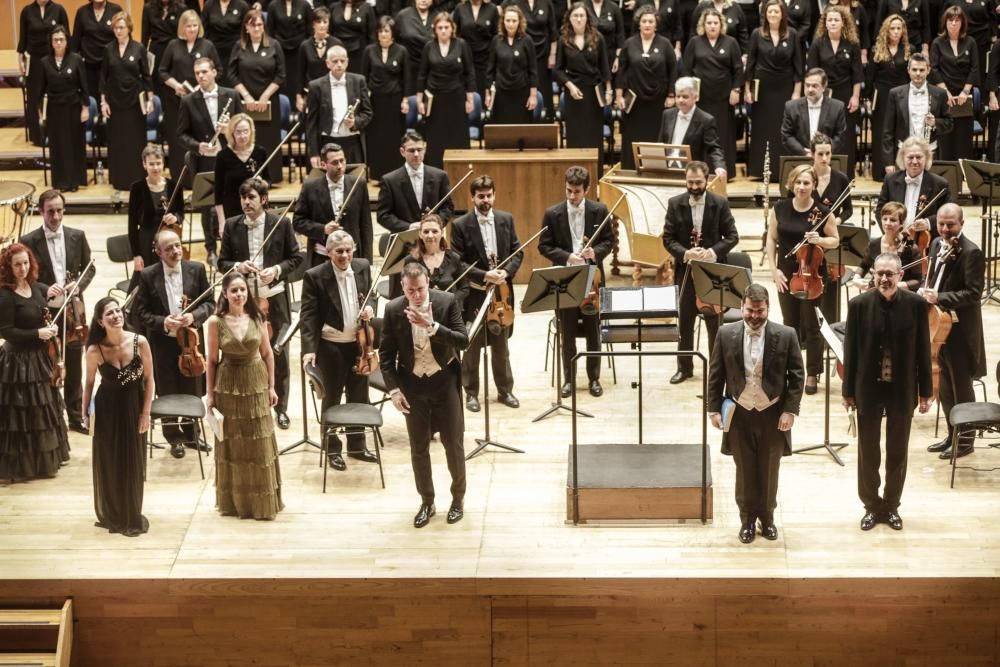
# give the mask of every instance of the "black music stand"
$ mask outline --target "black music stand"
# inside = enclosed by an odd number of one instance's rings
[[[300,365],[300,381],[303,422],[302,437],[298,440],[280,450],[279,455],[287,454],[305,445],[311,446],[317,449],[321,448],[320,443],[312,440],[309,434],[309,416],[306,387],[306,369]],[[283,349],[299,329],[301,322],[300,318],[282,331],[275,346],[279,349]]]
[[[1000,196],[1000,164],[962,159],[960,163],[971,194],[982,198],[983,210],[980,247],[986,261],[986,287],[982,302],[994,301],[1000,302],[996,294],[1000,287],[995,266],[997,249],[1000,244],[997,239],[992,213],[992,208],[995,198]]]
[[[528,313],[553,310],[556,322],[556,353],[554,362],[556,366],[556,401],[546,410],[532,420],[536,423],[561,409],[587,417],[593,417],[593,415],[563,404],[561,395],[562,333],[558,310],[569,308],[578,308],[591,289],[595,267],[592,263],[572,266],[556,266],[532,270],[531,277],[521,304],[521,312]],[[575,376],[571,381],[575,393],[576,384]]]
[[[696,297],[708,305],[741,309],[745,291],[752,282],[750,271],[745,268],[732,265],[692,260],[689,264],[691,271],[691,278]],[[719,329],[723,323],[723,314],[721,308],[717,316]],[[678,300],[684,297],[679,295]]]
[[[409,254],[413,244],[417,240],[419,233],[419,229],[409,229],[409,230],[391,235],[388,247],[384,255],[384,263],[385,268],[382,273],[383,276],[390,276],[401,272],[404,266],[406,258]]]
[[[857,267],[861,265],[868,256],[870,236],[865,228],[847,224],[842,224],[837,226],[839,237],[839,245],[835,248],[826,250],[824,257],[827,266],[838,265]],[[836,288],[837,292],[835,318],[837,321],[841,321],[841,301],[840,290],[842,281],[846,276],[846,271],[841,280],[837,281]]]
[[[841,466],[845,465],[837,452],[841,449],[847,447],[849,443],[830,443],[830,355],[831,351],[838,362],[842,362],[842,354],[837,354],[837,349],[842,348],[839,340],[833,331],[819,307],[815,307],[816,316],[820,326],[821,333],[827,345],[825,357],[825,420],[824,439],[823,443],[793,450],[793,454],[805,453],[816,450],[823,449]]]
[[[787,197],[791,194],[786,186],[789,175],[794,168],[803,164],[813,165],[813,158],[802,155],[782,155],[779,160],[779,189],[780,197]],[[843,154],[835,154],[831,156],[830,168],[847,174],[848,168],[848,163],[847,156]]]

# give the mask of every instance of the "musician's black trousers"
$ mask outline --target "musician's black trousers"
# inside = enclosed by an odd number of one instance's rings
[[[600,352],[600,342],[599,319],[598,315],[585,315],[577,308],[566,308],[560,310],[558,314],[560,320],[563,370],[563,382],[569,382],[573,376],[572,358],[577,354],[576,337],[582,333],[586,341],[586,351],[591,352]],[[596,356],[586,358],[587,377],[590,382],[600,378],[601,358]]]
[[[677,351],[686,351],[694,349],[694,328],[698,313],[695,302],[695,293],[693,280],[689,277],[680,296],[678,319],[679,338]],[[704,318],[705,323],[708,334],[708,349],[710,354],[714,346],[715,339],[718,329],[718,317],[713,313]],[[677,370],[689,374],[693,373],[694,358],[690,356],[678,356],[677,361]]]
[[[906,475],[908,444],[913,414],[912,406],[890,404],[859,408],[857,415],[858,437],[858,494],[867,511],[881,513],[898,510]],[[881,452],[881,433],[883,410],[885,415],[886,429],[886,471],[883,497],[879,497]],[[891,385],[887,385],[887,391],[891,391]]]
[[[943,412],[948,422],[948,436],[950,441],[954,430],[950,420],[950,413],[953,406],[959,403],[976,401],[973,386],[973,361],[970,355],[964,352],[962,343],[958,342],[952,346],[946,343],[941,347],[938,358],[940,370],[939,387],[939,398]],[[975,437],[971,434],[960,436],[960,446],[972,446]]]
[[[438,432],[446,455],[447,463],[452,481],[451,486],[452,504],[462,506],[466,489],[466,480],[464,446],[464,408],[457,379],[452,370],[444,369],[427,378],[417,377],[404,370],[400,370],[400,388],[409,404],[409,413],[405,416],[410,443],[412,465],[417,489],[423,503],[429,504],[434,502],[435,494],[432,475],[431,459],[429,450],[432,432]]]
[[[512,393],[513,383],[512,371],[509,359],[508,342],[509,328],[496,335],[489,334],[488,339],[490,354],[491,367],[494,383],[500,395],[507,395]],[[478,396],[480,385],[480,365],[486,328],[484,324],[474,338],[470,340],[469,346],[463,355],[462,364],[462,383],[467,395]]]
[[[82,366],[83,348],[82,344],[71,344],[65,346],[65,374],[63,391],[67,417],[70,423],[82,423]]]
[[[339,405],[346,390],[346,398],[349,403],[369,403],[367,377],[353,372],[352,368],[357,358],[359,349],[356,342],[340,343],[321,340],[317,348],[316,364],[321,370],[326,392],[322,404],[323,411],[330,407]],[[348,452],[362,452],[365,448],[365,434],[363,429],[348,430]],[[328,453],[341,453],[342,443],[339,438],[332,435],[326,438]]]

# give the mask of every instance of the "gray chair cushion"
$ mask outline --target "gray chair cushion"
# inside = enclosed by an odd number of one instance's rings
[[[151,414],[152,418],[165,417],[181,417],[195,419],[204,418],[205,412],[204,403],[200,397],[178,394],[172,394],[157,397],[153,401],[151,408]]]
[[[959,429],[973,427],[977,425],[991,425],[1000,427],[1000,404],[984,402],[967,402],[955,405],[950,412],[949,417],[952,424]]]
[[[378,408],[371,405],[359,403],[345,403],[328,408],[322,412],[322,422],[324,426],[348,426],[371,427],[381,427],[383,423],[382,415]]]

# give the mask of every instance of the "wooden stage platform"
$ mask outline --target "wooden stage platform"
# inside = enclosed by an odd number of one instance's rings
[[[298,450],[280,458],[285,509],[274,522],[241,521],[215,513],[212,458],[202,481],[194,456],[178,461],[160,450],[149,464],[144,507],[151,532],[131,540],[93,527],[90,439],[71,433],[72,459],[56,478],[0,488],[0,603],[40,605],[74,597],[76,626],[75,666],[356,665],[1000,665],[1000,473],[960,470],[954,490],[949,487],[950,467],[924,450],[934,439],[934,413],[915,418],[900,533],[881,525],[868,534],[857,528],[863,511],[856,492],[856,453],[834,383],[830,433],[834,442],[849,442],[841,468],[822,452],[783,459],[777,513],[779,540],[739,544],[732,459],[719,453],[719,434],[710,431],[713,522],[573,525],[566,522],[566,454],[571,422],[565,415],[531,423],[555,395],[543,364],[549,315],[518,315],[512,352],[520,410],[491,404],[493,439],[527,450],[524,455],[488,452],[469,462],[465,520],[446,526],[448,474],[440,447],[432,447],[439,513],[424,530],[411,527],[417,505],[403,420],[389,405],[385,411],[386,490],[379,487],[377,467],[348,460],[347,472],[330,472],[329,493],[322,494],[317,450]],[[649,442],[697,442],[701,436],[700,376],[679,386],[668,385],[672,362],[645,362],[645,434]],[[580,422],[583,443],[627,442],[636,435],[636,364],[619,359],[616,384],[605,368],[603,399],[580,393],[579,405],[597,416]],[[823,441],[823,391],[806,398],[792,434],[796,447]],[[100,252],[107,236],[124,231],[124,216],[72,214],[66,224],[86,229],[91,247]],[[303,430],[298,371],[293,364],[290,431],[279,432],[279,447],[294,443]],[[91,306],[123,273],[100,258],[98,276],[86,297]],[[755,250],[760,232],[759,211],[736,212],[746,249]],[[984,468],[1000,467],[1000,452],[981,445],[964,463]],[[483,433],[483,414],[466,413],[466,446]],[[986,330],[1000,324],[1000,308],[985,307]],[[1000,356],[1000,345],[987,340],[991,370]],[[997,401],[996,381],[986,377],[986,396]],[[978,240],[978,218],[967,231]]]

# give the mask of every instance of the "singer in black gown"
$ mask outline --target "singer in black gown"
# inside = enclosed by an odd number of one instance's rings
[[[491,110],[490,122],[494,124],[527,124],[533,121],[535,107],[537,103],[537,60],[531,38],[526,33],[527,22],[523,12],[516,4],[503,8],[500,33],[494,37],[491,44],[486,76],[487,97],[484,105]]]
[[[365,50],[362,60],[361,73],[366,79],[370,91],[373,116],[366,132],[368,156],[369,178],[377,179],[403,165],[403,159],[398,150],[399,140],[405,130],[404,100],[412,93],[413,82],[409,64],[409,56],[405,49],[393,40],[394,21],[391,17],[383,16],[378,21],[377,43],[369,45]]]

